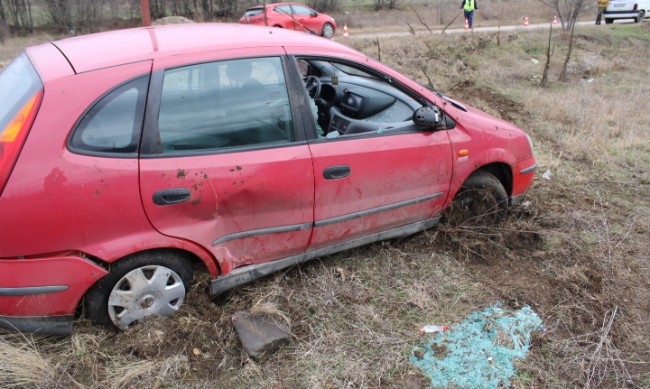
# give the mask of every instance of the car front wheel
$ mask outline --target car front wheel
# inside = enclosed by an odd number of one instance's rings
[[[145,320],[151,317],[172,315],[177,312],[184,301],[192,279],[193,269],[188,259],[176,255],[170,252],[158,252],[135,254],[116,263],[107,275],[91,288],[86,297],[87,314],[94,323],[106,325],[113,325],[123,331],[127,330],[131,325]]]
[[[605,21],[606,24],[612,24],[614,21],[614,19],[608,18],[606,18]]]
[[[508,196],[506,190],[498,179],[493,175],[485,171],[477,171],[470,176],[463,184],[456,195],[452,204],[446,213],[446,218],[448,223],[455,226],[464,225],[492,225],[501,221],[506,215],[508,208]]]
[[[322,29],[322,36],[329,39],[330,38],[334,35],[334,29],[333,25],[329,23],[325,23]]]

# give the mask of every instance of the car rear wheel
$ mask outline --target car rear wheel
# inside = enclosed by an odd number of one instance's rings
[[[615,21],[613,19],[609,18],[605,18],[605,23],[607,24],[611,24]]]
[[[325,23],[323,26],[322,31],[322,36],[329,39],[330,38],[334,35],[334,29],[333,25],[329,23]]]
[[[643,21],[643,20],[645,16],[645,12],[640,10],[636,18],[635,19],[635,23],[639,23],[639,22]]]
[[[492,225],[501,221],[506,215],[508,208],[508,196],[506,190],[498,179],[493,175],[484,171],[478,171],[473,174],[465,181],[456,195],[452,204],[446,212],[446,219],[448,223],[455,226],[462,225]]]
[[[91,320],[97,324],[112,325],[124,331],[132,324],[143,321],[151,317],[168,316],[177,312],[184,301],[192,279],[193,267],[188,259],[170,252],[139,253],[116,263],[107,275],[91,288],[86,297],[86,305],[87,313]]]

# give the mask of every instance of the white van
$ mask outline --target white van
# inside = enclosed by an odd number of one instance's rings
[[[615,19],[633,19],[635,23],[641,22],[650,10],[650,0],[610,0],[604,15],[606,25],[613,23]]]

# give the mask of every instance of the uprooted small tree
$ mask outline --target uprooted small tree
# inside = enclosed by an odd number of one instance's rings
[[[588,7],[589,2],[585,0],[542,0],[547,4],[552,7],[560,19],[563,31],[570,30],[569,46],[565,60],[559,77],[559,81],[567,81],[567,70],[571,55],[574,43],[574,30],[577,19]],[[550,49],[550,37],[549,39],[549,51]],[[546,69],[544,73],[548,73]],[[548,51],[547,55],[551,53]]]

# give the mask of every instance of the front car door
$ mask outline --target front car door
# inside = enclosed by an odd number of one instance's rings
[[[302,30],[305,32],[313,33],[317,35],[321,35],[322,26],[319,25],[319,21],[314,10],[304,6],[292,4],[293,16],[296,21],[296,30]]]
[[[389,83],[382,75],[361,66],[331,58],[315,57],[297,57],[297,64],[303,76],[316,77],[321,85],[311,105],[314,116],[315,129],[309,143],[314,163],[315,192],[314,229],[310,250],[334,245],[357,238],[364,239],[371,235],[394,229],[429,226],[436,223],[449,192],[452,169],[452,151],[447,130],[425,131],[416,128],[411,119],[414,111],[427,103],[420,97],[395,83]]]
[[[304,140],[304,134],[291,109],[291,99],[285,76],[286,58],[272,48],[261,48],[256,58],[237,58],[227,53],[220,54],[224,59],[208,61],[204,58],[192,64],[178,64],[179,59],[171,58],[169,64],[158,63],[153,74],[140,166],[141,195],[145,210],[154,227],[163,234],[186,239],[200,244],[217,258],[223,274],[239,266],[267,261],[304,252],[308,245],[313,221],[314,181],[310,151]]]
[[[299,30],[302,28],[295,23],[292,13],[291,6],[287,4],[284,5],[276,6],[272,9],[277,15],[277,21],[274,21],[271,23],[273,27],[278,26],[288,29]]]

